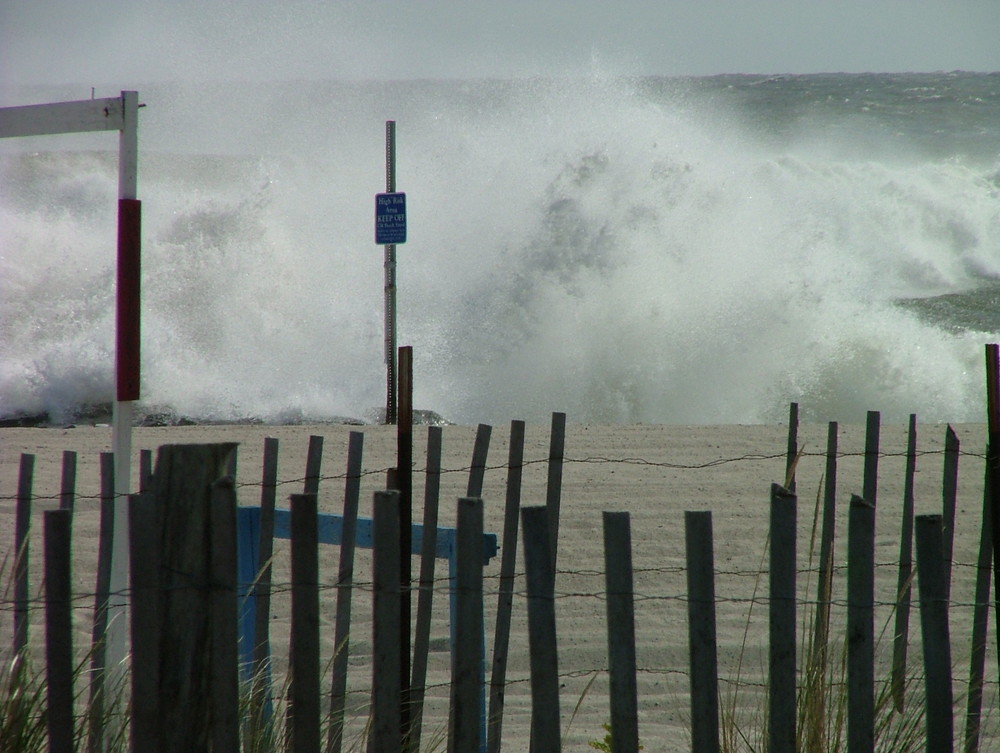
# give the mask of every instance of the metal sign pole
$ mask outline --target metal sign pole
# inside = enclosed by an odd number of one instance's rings
[[[397,396],[396,391],[397,377],[396,350],[396,243],[384,245],[384,269],[385,281],[384,285],[385,307],[385,358],[387,373],[386,424],[397,424]],[[395,121],[386,121],[386,193],[395,193]]]

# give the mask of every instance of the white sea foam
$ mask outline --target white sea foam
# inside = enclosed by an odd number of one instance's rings
[[[823,134],[791,132],[777,144],[748,127],[745,111],[683,88],[659,98],[636,86],[605,80],[573,82],[459,82],[377,86],[321,84],[218,90],[212,98],[188,86],[159,87],[143,93],[140,188],[143,205],[143,401],[202,418],[359,415],[384,401],[382,249],[372,243],[373,194],[383,189],[383,123],[397,118],[398,188],[408,193],[409,239],[399,250],[399,343],[415,346],[415,403],[457,421],[543,420],[551,410],[566,410],[574,421],[755,422],[782,420],[789,401],[799,401],[807,419],[857,421],[871,408],[898,422],[914,411],[925,420],[982,420],[982,346],[997,333],[934,326],[895,301],[969,290],[1000,274],[997,184],[992,165],[871,149],[845,154],[853,119]],[[4,144],[0,171],[0,414],[46,410],[59,414],[112,397],[115,144],[90,138],[46,146]]]

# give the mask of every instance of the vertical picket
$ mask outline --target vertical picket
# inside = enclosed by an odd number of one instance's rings
[[[551,427],[547,482],[546,491],[546,508],[548,512],[550,557],[552,561],[551,568],[553,579],[557,570],[557,562],[562,485],[566,426],[566,413],[554,412],[551,418]]]
[[[634,597],[630,517],[628,512],[606,512],[602,514],[603,522],[605,566],[608,658],[612,749],[616,751],[639,751],[634,604]]]
[[[796,606],[795,599],[796,577],[796,495],[774,483],[771,489],[770,545],[770,583],[769,678],[768,682],[769,704],[768,729],[770,753],[794,753],[796,737],[796,631],[795,622]]]
[[[239,662],[238,639],[236,514],[237,503],[234,478],[228,476],[220,479],[213,484],[209,518],[210,532],[209,573],[211,590],[210,617],[211,662],[209,682],[212,713],[211,736],[213,753],[236,753],[239,749]]]
[[[532,707],[531,736],[531,750],[537,753],[557,753],[561,750],[560,727],[559,690],[554,595],[554,584],[550,543],[549,511],[547,507],[530,506],[521,508],[522,534],[526,574]]]
[[[21,656],[27,648],[29,630],[29,561],[30,549],[29,540],[35,455],[24,453],[20,457],[19,476],[16,505],[15,533],[14,594],[14,619],[13,656]]]
[[[916,416],[911,413],[909,422],[899,554],[894,638],[893,645],[893,663],[891,681],[894,706],[898,712],[903,711],[905,699],[905,684],[911,597],[914,502],[914,480],[916,468]]]
[[[373,566],[372,713],[369,740],[369,753],[398,753],[402,745],[402,731],[400,711],[401,672],[399,646],[401,631],[399,623],[400,582],[399,547],[399,495],[397,491],[379,491],[374,496],[373,537]]]
[[[685,531],[688,595],[689,655],[691,695],[692,750],[698,753],[719,753],[720,745],[718,670],[712,523],[711,511],[685,511]]]
[[[484,659],[482,641],[473,638],[483,633],[483,502],[477,498],[461,498],[458,503],[456,554],[457,561],[455,590],[457,607],[455,615],[459,635],[470,636],[471,640],[461,640],[453,648],[449,742],[449,753],[479,753],[483,731],[480,724],[481,674]]]
[[[436,540],[441,472],[441,462],[443,430],[438,426],[429,426],[428,431],[424,502],[423,531],[421,550],[416,621],[414,636],[414,651],[410,689],[411,717],[408,735],[410,745],[418,751],[422,732],[422,719],[429,648],[436,559]]]
[[[494,634],[493,665],[490,683],[487,744],[487,753],[499,753],[501,745],[505,686],[511,618],[513,606],[513,592],[520,508],[525,427],[524,421],[515,420],[511,422],[508,459],[505,507],[501,551],[501,565],[499,577],[496,624]]]
[[[874,550],[875,506],[855,495],[851,498],[848,527],[848,624],[847,628],[848,670],[848,753],[871,753],[874,749]]]
[[[948,608],[945,572],[943,519],[941,515],[921,515],[916,517],[917,562],[920,612],[926,686],[927,753],[950,753],[953,749],[953,704],[950,639],[948,624]]]
[[[327,753],[339,753],[342,748],[350,637],[350,624],[352,604],[354,557],[362,468],[364,433],[351,431],[349,441],[338,577],[337,584],[338,588],[335,618],[335,653],[333,661],[330,702],[330,720],[327,739]]]
[[[291,670],[291,753],[318,753],[320,746],[320,700],[319,588],[317,500],[316,494],[293,494],[290,501],[291,511],[291,575],[292,579]]]
[[[57,510],[47,510],[44,514],[44,561],[46,610],[46,659],[47,721],[49,753],[74,753],[74,709],[71,594],[71,547],[70,536],[72,516],[71,506]]]
[[[114,453],[104,451],[100,456],[100,473],[101,503],[97,567],[91,645],[91,664],[88,711],[89,716],[87,748],[88,753],[98,753],[105,749],[104,732],[104,713],[106,698],[106,647],[105,634],[107,629],[114,517]]]

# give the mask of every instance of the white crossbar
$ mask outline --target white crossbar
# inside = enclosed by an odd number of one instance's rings
[[[124,130],[124,118],[122,97],[0,108],[0,138],[111,130]]]

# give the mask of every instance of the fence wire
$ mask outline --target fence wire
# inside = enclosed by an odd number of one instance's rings
[[[770,462],[787,459],[787,454],[783,452],[769,454],[751,453],[730,457],[722,457],[699,463],[682,463],[652,460],[640,457],[629,457],[615,458],[605,456],[563,457],[563,465],[611,465],[642,466],[667,470],[704,470],[732,464],[751,462]],[[303,475],[280,479],[275,484],[275,488],[290,486],[303,487],[306,481],[321,482],[345,481],[349,475],[346,471],[312,477]],[[508,471],[507,463],[476,467],[469,465],[450,468],[441,468],[437,473],[443,476],[469,473],[474,470],[493,471]],[[385,476],[396,469],[395,465],[377,468],[362,470],[358,477]],[[42,502],[60,501],[63,493],[41,494],[32,493],[32,500]],[[865,458],[869,454],[863,451],[837,451],[836,459],[851,458]],[[945,449],[917,450],[915,457],[942,456],[951,452]],[[548,464],[551,458],[547,457],[527,459],[520,464],[522,468]],[[262,481],[244,481],[236,482],[236,489],[264,488]],[[909,453],[881,451],[874,455],[879,459],[907,457]],[[968,457],[986,461],[984,453],[961,450],[956,453],[961,457]],[[102,499],[102,495],[74,493],[74,500],[97,501]],[[828,453],[801,451],[798,458],[826,458]],[[0,493],[0,502],[17,502],[17,493]],[[419,475],[426,475],[429,469],[414,462],[410,472]],[[130,495],[114,495],[120,499]]]

